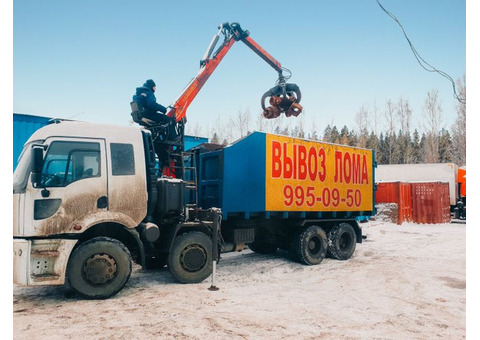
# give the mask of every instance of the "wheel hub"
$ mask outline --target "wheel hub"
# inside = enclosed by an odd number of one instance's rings
[[[341,250],[344,250],[350,248],[350,247],[352,240],[349,234],[347,233],[345,233],[341,235],[339,242],[339,246]]]
[[[86,280],[95,285],[102,285],[107,283],[112,280],[116,276],[117,270],[117,264],[114,258],[107,254],[96,254],[86,260],[82,269],[82,273]]]
[[[201,269],[206,264],[207,256],[206,252],[204,248],[198,245],[190,245],[183,250],[180,255],[180,261],[183,268],[187,271],[191,272],[195,272]]]
[[[321,247],[321,241],[317,238],[313,237],[315,238],[311,238],[308,244],[308,247],[310,251],[312,254],[316,254],[320,251]]]

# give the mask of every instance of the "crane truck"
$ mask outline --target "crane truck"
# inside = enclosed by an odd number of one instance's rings
[[[340,260],[347,260],[353,255],[357,243],[362,243],[362,233],[357,217],[374,215],[374,154],[371,150],[256,132],[226,147],[207,143],[184,152],[181,141],[181,126],[185,120],[185,110],[192,92],[205,80],[201,75],[215,62],[215,56],[201,63],[201,71],[170,111],[176,122],[174,138],[157,130],[146,122],[140,127],[125,127],[59,120],[36,131],[25,144],[13,177],[13,280],[15,284],[29,286],[70,284],[73,289],[87,298],[102,299],[111,297],[121,291],[132,274],[132,260],[146,269],[168,267],[174,278],[183,283],[198,283],[211,276],[221,252],[241,251],[247,247],[258,253],[268,253],[283,249],[288,250],[293,260],[306,265],[318,265],[327,256]],[[295,88],[280,84],[261,98],[270,97],[271,110],[265,110],[267,115],[287,113],[299,98],[287,91],[300,92]],[[178,171],[169,176],[159,172],[155,152],[162,143],[168,146]],[[231,25],[221,25],[228,37],[220,51],[224,51],[235,35]],[[242,35],[242,41],[254,45],[248,36]],[[131,115],[142,121],[140,109]]]

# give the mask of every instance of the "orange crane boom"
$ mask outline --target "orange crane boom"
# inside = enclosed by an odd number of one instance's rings
[[[236,41],[242,41],[273,68],[277,71],[279,76],[277,81],[277,85],[265,93],[261,103],[264,113],[264,118],[276,118],[283,112],[288,116],[298,116],[303,109],[299,103],[301,99],[301,92],[296,84],[286,84],[286,78],[283,74],[284,69],[278,61],[274,58],[249,36],[249,32],[242,29],[238,23],[224,23],[219,26],[219,32],[214,36],[203,57],[200,63],[200,69],[198,73],[188,84],[176,100],[167,113],[168,116],[175,117],[177,122],[185,121],[186,115],[186,111],[189,106],[213,72]],[[224,35],[224,40],[220,47],[213,53],[215,47],[222,34]],[[270,96],[270,107],[265,107],[265,99]]]

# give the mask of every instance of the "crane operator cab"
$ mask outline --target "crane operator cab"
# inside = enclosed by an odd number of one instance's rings
[[[130,102],[132,120],[136,123],[146,128],[152,132],[152,138],[154,142],[161,141],[170,141],[177,142],[183,140],[183,121],[176,122],[172,119],[163,124],[159,123],[144,116],[145,108],[137,101]]]
[[[181,179],[183,171],[179,168],[182,161],[171,155],[177,155],[183,152],[184,123],[184,119],[177,121],[173,119],[166,120],[166,123],[161,123],[149,119],[144,116],[145,108],[138,102],[134,100],[130,103],[131,109],[131,114],[133,121],[151,132],[151,136],[158,162],[159,176],[163,173]]]

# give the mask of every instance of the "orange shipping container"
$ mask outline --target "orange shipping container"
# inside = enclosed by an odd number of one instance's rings
[[[434,183],[411,183],[412,192],[413,214],[413,220],[417,223],[449,223],[451,219],[450,212],[449,183],[436,182]]]
[[[396,203],[398,207],[398,219],[397,224],[401,224],[404,222],[410,222],[413,220],[412,211],[412,203],[411,188],[408,183],[398,182],[387,182],[385,183],[377,183],[377,189],[375,195],[375,199],[376,203]]]
[[[375,203],[396,203],[398,207],[398,219],[397,224],[401,224],[404,222],[427,223],[446,223],[450,222],[450,210],[449,187],[448,183],[440,182],[423,183],[387,182],[377,183],[377,190],[375,194]]]
[[[398,203],[398,186],[400,182],[387,182],[385,183],[378,183],[377,186],[375,193],[375,202],[378,203]]]

